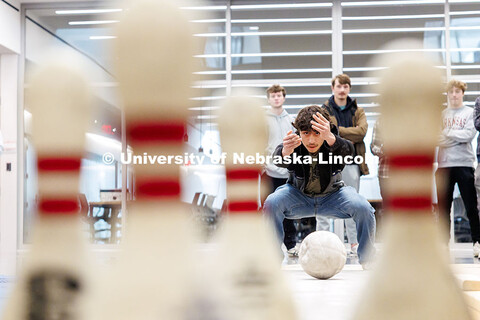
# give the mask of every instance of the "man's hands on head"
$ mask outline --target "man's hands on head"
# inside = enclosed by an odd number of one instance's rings
[[[314,120],[311,121],[312,127],[312,129],[318,132],[322,138],[324,140],[331,146],[335,143],[336,139],[330,129],[330,122],[323,117],[318,111],[317,113],[313,115]]]
[[[288,131],[286,136],[284,137],[283,142],[282,156],[287,156],[292,154],[295,148],[301,145],[302,141],[300,137],[296,134],[295,135],[291,129],[290,131]]]

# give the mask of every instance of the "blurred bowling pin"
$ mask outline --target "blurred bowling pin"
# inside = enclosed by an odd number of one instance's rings
[[[353,318],[366,320],[385,319],[469,319],[469,315],[461,292],[452,274],[445,256],[446,249],[441,246],[447,241],[440,234],[440,228],[434,220],[431,208],[432,174],[434,149],[438,139],[441,120],[442,92],[442,74],[420,51],[386,54],[376,65],[390,66],[381,76],[379,85],[380,103],[382,109],[381,122],[385,151],[390,164],[389,178],[386,183],[386,206],[389,219],[384,232],[385,242],[383,252],[362,295]],[[404,40],[386,49],[401,51],[422,48],[423,44]]]
[[[281,269],[280,248],[275,238],[275,231],[258,210],[258,180],[261,169],[261,164],[234,164],[234,154],[255,157],[256,153],[263,155],[267,140],[267,123],[261,100],[252,96],[261,94],[254,91],[239,90],[226,100],[219,110],[219,126],[222,150],[227,154],[225,166],[227,182],[228,215],[220,228],[218,236],[219,249],[217,267],[217,277],[223,299],[223,311],[226,319],[237,320],[251,320],[296,319],[296,314],[293,299]]]
[[[67,53],[54,51],[55,61],[45,63],[31,78],[26,101],[32,112],[33,140],[37,155],[38,181],[38,216],[35,221],[31,247],[13,290],[11,299],[7,302],[2,320],[41,319],[45,320],[62,319],[86,319],[84,312],[86,299],[90,294],[90,283],[89,256],[86,243],[86,236],[82,231],[79,215],[79,207],[78,203],[80,166],[85,146],[85,133],[90,115],[90,96],[87,82],[78,68],[79,62]]]
[[[181,187],[179,177],[180,173],[179,164],[155,164],[134,164],[136,201],[129,203],[125,244],[117,265],[110,271],[100,289],[102,302],[95,310],[94,319],[133,320],[184,319],[185,305],[189,304],[189,287],[192,282],[192,250],[193,240],[186,208],[180,202]],[[193,58],[195,43],[192,30],[185,10],[181,10],[175,1],[140,0],[130,2],[116,30],[117,75],[126,118],[127,142],[133,149],[134,155],[163,156],[183,155],[183,146],[194,64]]]

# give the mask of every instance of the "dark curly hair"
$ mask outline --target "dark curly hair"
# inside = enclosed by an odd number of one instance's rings
[[[297,130],[296,134],[298,134],[302,131],[311,131],[312,129],[311,120],[313,120],[313,114],[316,114],[318,112],[327,120],[330,122],[330,131],[334,126],[330,120],[330,116],[326,108],[316,105],[312,105],[302,108],[295,119],[295,120],[292,124]]]

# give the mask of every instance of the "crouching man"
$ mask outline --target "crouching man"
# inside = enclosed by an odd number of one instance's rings
[[[358,194],[354,188],[345,185],[341,176],[341,172],[345,165],[345,161],[352,161],[354,152],[352,143],[340,137],[337,128],[330,123],[328,112],[320,106],[313,105],[301,109],[293,124],[296,129],[296,134],[289,130],[283,141],[274,151],[274,158],[283,157],[281,163],[275,162],[277,166],[287,168],[290,173],[286,184],[280,187],[266,199],[264,206],[264,213],[273,221],[280,245],[284,237],[283,220],[319,216],[346,219],[351,217],[355,221],[359,241],[358,254],[360,264],[366,269],[374,255],[375,230],[376,226],[373,208],[364,197]]]

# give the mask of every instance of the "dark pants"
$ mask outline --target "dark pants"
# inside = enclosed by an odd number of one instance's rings
[[[313,218],[295,219],[284,219],[283,226],[285,234],[284,239],[284,243],[287,249],[287,250],[295,247],[297,240],[297,229],[295,226],[295,221],[299,222],[302,220],[309,220],[314,223],[316,222],[314,216]],[[262,197],[262,206],[268,194],[275,192],[277,188],[286,183],[287,179],[278,178],[274,178],[264,174],[261,176],[262,184],[266,184],[269,188],[269,193],[264,197]]]
[[[466,211],[470,226],[473,243],[480,241],[480,225],[479,212],[477,206],[477,198],[474,180],[474,169],[470,167],[452,167],[448,168],[439,168],[436,173],[436,181],[439,182],[444,181],[444,186],[443,191],[439,187],[437,182],[437,194],[439,206],[440,219],[444,218],[446,221],[450,231],[450,210],[453,199],[454,186],[457,182]]]

